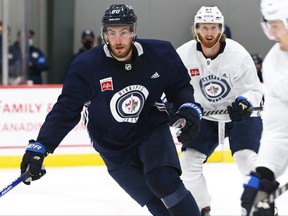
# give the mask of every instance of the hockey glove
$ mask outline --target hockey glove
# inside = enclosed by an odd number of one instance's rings
[[[182,143],[191,141],[194,137],[196,137],[200,129],[200,121],[202,117],[203,108],[199,105],[201,104],[193,103],[184,103],[173,116],[170,121],[170,125],[175,127],[178,128],[178,132],[176,132],[177,137],[178,141]]]
[[[244,183],[243,188],[244,186],[244,191],[242,194],[241,198],[242,216],[247,216],[251,215],[256,216],[274,216],[275,206],[273,200],[272,202],[268,200],[268,196],[272,193],[278,188],[279,184],[279,183],[275,181],[273,182],[270,181],[265,179],[260,179],[260,175],[258,173],[252,172],[247,177],[247,181]]]
[[[252,105],[245,97],[240,96],[236,98],[235,102],[232,103],[230,107],[229,105],[227,108],[230,118],[232,122],[240,122],[244,121],[250,117],[252,113],[251,109]]]
[[[21,164],[21,174],[27,173],[29,175],[25,175],[24,180],[23,178],[23,183],[30,185],[31,181],[37,180],[41,178],[46,172],[45,168],[42,164],[46,153],[45,147],[39,142],[33,141],[35,140],[30,140],[28,145],[27,146],[25,154],[23,156]]]

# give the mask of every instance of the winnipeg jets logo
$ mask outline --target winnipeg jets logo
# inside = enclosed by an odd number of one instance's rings
[[[207,92],[211,95],[217,95],[219,90],[222,88],[218,87],[220,86],[214,85],[210,83],[207,88]]]
[[[116,93],[115,94],[112,98],[110,102],[110,106],[111,112],[116,121],[121,122],[123,122],[136,123],[142,110],[144,106],[145,101],[147,98],[149,94],[148,90],[143,86],[141,85],[132,85],[125,88],[124,88]]]
[[[138,98],[139,97],[134,97],[132,93],[130,96],[130,98],[127,98],[126,102],[123,103],[123,109],[126,109],[126,113],[136,113],[139,107],[140,102]]]
[[[221,100],[227,96],[231,90],[231,88],[230,86],[225,79],[220,78],[214,75],[209,75],[209,76],[202,78],[199,82],[199,83],[202,93],[206,99],[210,102],[216,102]]]

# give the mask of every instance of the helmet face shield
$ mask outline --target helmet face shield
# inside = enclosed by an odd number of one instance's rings
[[[267,21],[263,21],[260,23],[263,31],[267,37],[267,38],[271,40],[275,40],[275,38],[269,31],[269,23],[268,25]]]
[[[283,23],[286,29],[288,29],[288,1],[286,0],[261,0],[261,5],[260,5],[262,16],[263,14],[264,21],[279,20],[281,20]],[[267,27],[263,26],[265,27],[264,29]]]
[[[102,24],[101,35],[106,44],[107,44],[105,38],[105,31],[106,33],[108,27],[123,26],[129,26],[130,30],[133,34],[134,40],[136,39],[137,16],[135,14],[133,9],[130,5],[124,4],[114,4],[112,5],[106,9],[105,13],[102,19]]]
[[[265,20],[265,18],[263,22],[261,22],[261,26],[265,34],[270,40],[274,40],[278,41],[279,38],[285,37],[285,35],[287,35],[288,30],[284,24],[283,21],[279,20]]]

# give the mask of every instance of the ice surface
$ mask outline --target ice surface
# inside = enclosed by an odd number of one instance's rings
[[[141,207],[124,192],[113,180],[108,174],[105,166],[94,166],[90,167],[73,167],[55,168],[47,167],[47,173],[42,179],[35,181],[29,186],[25,185],[21,183],[6,194],[0,198],[0,215],[151,215],[145,207]],[[242,185],[243,179],[238,170],[235,163],[208,163],[204,165],[204,171],[209,189],[212,196],[212,208],[211,215],[240,215],[240,197],[242,190]],[[0,169],[0,188],[1,190],[19,176],[19,169]],[[279,197],[276,204],[280,215],[288,215],[288,192]],[[288,171],[279,179],[282,184],[288,182]]]

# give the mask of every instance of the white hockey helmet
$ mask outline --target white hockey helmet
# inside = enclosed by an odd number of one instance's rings
[[[202,6],[198,11],[194,19],[194,28],[195,30],[197,26],[196,25],[200,23],[217,23],[222,25],[222,33],[223,33],[225,29],[224,24],[224,18],[221,12],[217,6],[210,7]]]
[[[275,40],[274,36],[271,35],[268,30],[267,20],[281,20],[283,23],[286,29],[288,29],[288,0],[261,0],[260,8],[263,16],[264,21],[261,23],[263,30],[267,37],[271,40]]]
[[[260,6],[263,17],[266,20],[281,20],[287,29],[288,29],[288,0],[261,0],[261,4]]]

